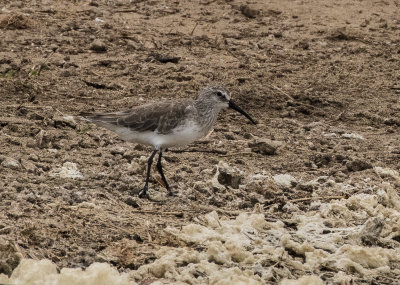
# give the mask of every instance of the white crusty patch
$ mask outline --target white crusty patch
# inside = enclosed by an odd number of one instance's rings
[[[62,167],[54,169],[50,171],[49,175],[53,177],[67,178],[76,179],[82,179],[84,178],[80,171],[79,171],[77,166],[75,163],[71,162],[65,162],[62,166]]]

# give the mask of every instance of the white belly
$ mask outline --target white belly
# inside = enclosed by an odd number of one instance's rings
[[[195,123],[191,123],[171,130],[171,133],[167,134],[160,134],[155,131],[135,132],[127,128],[120,128],[116,131],[119,136],[124,140],[143,144],[152,145],[156,148],[164,148],[176,146],[181,146],[186,145],[205,136],[207,133],[207,131],[201,130]]]

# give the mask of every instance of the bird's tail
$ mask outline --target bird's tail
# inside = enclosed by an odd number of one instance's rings
[[[119,119],[125,115],[129,111],[121,111],[123,112],[105,113],[98,113],[82,112],[78,115],[80,120],[93,123],[101,127],[103,127],[113,131],[116,131],[119,125]]]

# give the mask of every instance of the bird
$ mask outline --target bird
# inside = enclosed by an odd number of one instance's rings
[[[216,123],[219,112],[223,109],[229,108],[238,112],[244,116],[252,123],[256,125],[256,121],[233,101],[230,93],[225,87],[217,86],[207,86],[200,93],[196,99],[186,99],[155,102],[133,107],[127,110],[111,113],[79,113],[82,119],[90,122],[114,132],[124,141],[138,143],[153,146],[153,151],[148,159],[146,177],[144,187],[139,193],[139,197],[151,200],[148,192],[151,167],[155,156],[158,152],[157,169],[160,174],[165,187],[168,191],[169,195],[174,195],[164,174],[162,164],[162,155],[165,150],[171,147],[177,147],[186,145],[204,137],[211,132],[215,123]]]

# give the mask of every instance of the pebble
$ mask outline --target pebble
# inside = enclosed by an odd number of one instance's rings
[[[1,64],[0,67],[0,74],[4,74],[11,70],[12,70],[12,69],[11,65],[7,64]]]
[[[110,152],[112,155],[116,155],[118,154],[123,155],[125,153],[126,149],[123,147],[119,146],[115,146],[111,148]]]
[[[142,174],[144,171],[147,164],[141,164],[133,160],[132,160],[130,164],[128,164],[127,170],[130,175],[138,174]]]
[[[34,162],[38,162],[39,160],[39,158],[36,154],[32,153],[28,156],[28,159],[34,161]]]
[[[243,172],[237,168],[235,167],[231,167],[227,164],[224,162],[220,162],[218,166],[218,172],[219,170],[218,176],[217,178],[219,183],[226,186],[229,186],[235,189],[238,189],[241,181],[243,177]]]
[[[361,171],[372,168],[372,167],[371,163],[365,161],[360,159],[356,159],[352,161],[349,161],[346,165],[347,170],[352,172]]]
[[[378,217],[373,217],[366,221],[362,230],[361,231],[361,240],[363,244],[367,246],[376,245],[378,244],[380,235],[385,224],[383,219],[382,219]]]
[[[75,118],[74,120],[73,116],[65,116],[61,117],[59,116],[55,116],[53,119],[54,123],[54,127],[58,128],[69,127],[75,129],[77,124],[76,123]]]
[[[34,173],[36,169],[36,167],[34,163],[29,160],[25,159],[21,159],[21,164],[25,170],[29,172],[30,173]]]
[[[260,12],[259,10],[254,7],[247,5],[242,5],[240,8],[241,11],[243,15],[249,18],[256,18],[256,17]]]
[[[17,267],[17,266],[20,262],[22,258],[22,254],[19,252],[17,248],[13,242],[10,242],[2,238],[1,240],[0,238],[0,249],[1,255],[0,264],[1,272],[5,274],[10,276],[13,271],[13,269]]]
[[[140,208],[140,204],[139,206],[137,199],[130,197],[128,197],[125,201],[126,204],[133,207],[134,208]]]
[[[90,50],[91,50],[98,53],[102,53],[107,51],[107,47],[105,43],[101,40],[97,39],[95,40],[94,40],[90,46]]]
[[[137,156],[137,153],[129,149],[130,150],[126,150],[123,154],[123,158],[127,159],[128,161],[132,161],[133,158]]]
[[[272,155],[276,154],[277,149],[281,144],[280,142],[264,139],[258,139],[256,140],[248,143],[248,145],[251,149],[251,151],[265,155]]]
[[[15,170],[17,170],[21,168],[21,165],[19,161],[13,158],[9,157],[5,157],[1,164],[3,167]]]

